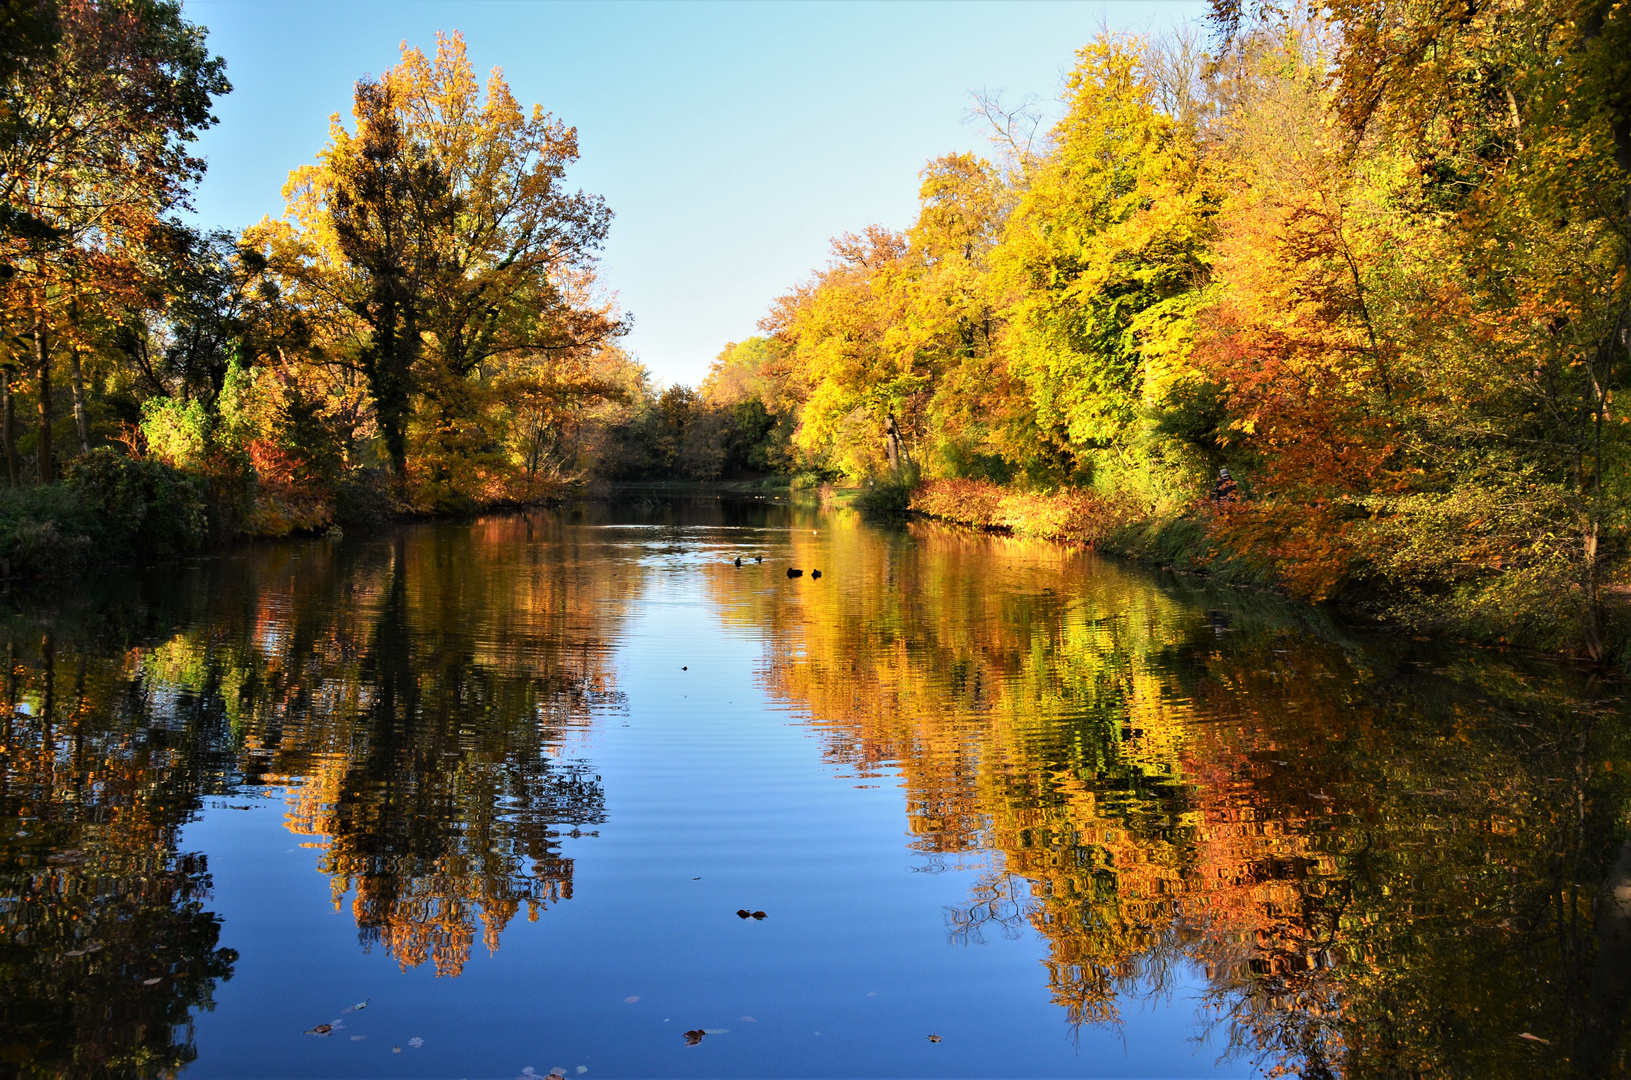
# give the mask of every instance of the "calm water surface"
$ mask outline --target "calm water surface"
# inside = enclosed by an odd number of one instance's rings
[[[1598,937],[1594,912],[1631,804],[1631,752],[1613,687],[1551,663],[1345,630],[1301,609],[1040,544],[751,499],[626,502],[246,550],[224,559],[121,575],[11,606],[0,625],[9,660],[0,755],[0,1073],[36,1077],[590,1077],[843,1077],[1590,1076],[1617,1068],[1628,943]]]

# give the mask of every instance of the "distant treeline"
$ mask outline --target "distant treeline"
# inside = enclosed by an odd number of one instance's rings
[[[630,321],[595,280],[611,210],[564,180],[578,153],[576,130],[536,107],[524,111],[497,72],[479,84],[457,34],[356,86],[353,115],[285,185],[286,213],[233,234],[188,228],[176,217],[204,169],[188,148],[229,86],[223,64],[172,0],[0,0],[0,435],[10,487],[0,502],[0,556],[13,572],[49,572],[96,556],[162,554],[241,534],[280,535],[404,513],[442,513],[543,501],[603,480],[765,475],[864,487],[867,501],[1056,535],[1274,584],[1303,598],[1363,601],[1422,626],[1607,655],[1626,568],[1627,443],[1617,406],[1631,331],[1631,16],[1612,0],[1507,0],[1453,8],[1340,0],[1320,9],[1217,0],[1204,28],[1153,37],[1104,33],[1081,47],[1054,119],[1037,106],[977,98],[997,153],[945,155],[924,168],[919,216],[902,233],[878,226],[834,240],[832,261],[772,306],[757,337],[726,347],[701,387],[659,387],[619,345]],[[1228,498],[1208,498],[1220,466],[1236,477]]]

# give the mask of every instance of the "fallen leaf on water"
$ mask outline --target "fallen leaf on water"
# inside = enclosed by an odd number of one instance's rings
[[[63,953],[64,957],[76,957],[85,955],[86,950],[80,949],[78,950],[73,950]]]
[[[156,985],[162,981],[162,977],[155,977],[143,981],[143,985],[150,986]]]
[[[247,811],[252,809],[252,806],[246,805],[229,805],[228,809]]]
[[[699,1044],[707,1033],[703,1030],[699,1029],[684,1031],[684,1036],[687,1046],[695,1046]]]
[[[329,1024],[320,1024],[305,1032],[307,1035],[324,1036],[329,1035],[333,1029],[333,1025]]]
[[[415,1036],[408,1041],[408,1045],[416,1049],[422,1047],[424,1044],[425,1039]]]
[[[926,1038],[932,1043],[940,1043],[943,1039],[937,1034],[931,1034]]]
[[[756,920],[762,920],[767,917],[765,911],[752,911],[752,917]]]
[[[367,1008],[371,997],[361,1002],[342,1010],[341,1016],[355,1011],[359,1011]]]
[[[691,880],[695,881],[696,880],[701,880],[701,877],[693,877]]]
[[[392,1049],[392,1053],[400,1054],[402,1051],[400,1045],[395,1045]]]
[[[623,1000],[625,1004],[632,1004],[637,1002],[641,999],[639,995],[632,995],[624,998]]]
[[[1540,1037],[1528,1032],[1523,1032],[1517,1037],[1549,1045],[1550,1045],[1550,1040]]]
[[[738,917],[745,920],[751,917],[752,913],[746,909],[739,909],[736,913]]]

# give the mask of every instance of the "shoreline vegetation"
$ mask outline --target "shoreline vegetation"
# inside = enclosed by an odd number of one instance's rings
[[[992,150],[944,154],[923,167],[915,220],[835,237],[829,262],[773,302],[753,337],[727,344],[699,386],[660,385],[623,343],[632,321],[598,277],[613,210],[567,181],[579,154],[576,128],[513,97],[499,70],[479,79],[456,32],[355,84],[353,108],[284,186],[285,212],[235,231],[200,231],[179,217],[206,168],[190,147],[231,84],[175,0],[0,0],[0,573],[47,580],[97,564],[178,557],[230,543],[549,503],[630,483],[739,481],[838,492],[836,502],[1040,536],[1361,611],[1411,629],[1631,665],[1631,432],[1618,401],[1631,384],[1631,15],[1613,0],[1501,0],[1466,12],[1341,0],[1321,8],[1215,0],[1205,22],[1154,35],[1103,32],[1081,45],[1056,103],[974,97]],[[1210,497],[1221,468],[1234,475],[1228,498]]]

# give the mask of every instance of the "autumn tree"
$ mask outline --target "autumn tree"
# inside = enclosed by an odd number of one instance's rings
[[[1202,181],[1197,151],[1187,132],[1156,108],[1156,80],[1145,63],[1146,42],[1105,34],[1080,50],[1066,86],[1066,114],[1052,131],[1052,147],[1035,170],[993,258],[1011,327],[1002,346],[1012,371],[1023,381],[1034,418],[1034,441],[1028,468],[1050,475],[1091,477],[1096,452],[1130,440],[1145,402],[1156,402],[1183,370],[1188,324],[1209,259],[1207,244],[1215,197]]]
[[[11,334],[25,337],[31,347],[39,421],[37,455],[40,480],[52,480],[53,360],[65,345],[81,438],[86,441],[80,355],[86,344],[77,328],[81,309],[94,305],[114,306],[126,301],[141,279],[134,257],[163,215],[184,204],[190,187],[203,173],[204,161],[189,154],[187,144],[216,119],[210,113],[211,99],[230,90],[222,60],[207,53],[203,29],[182,19],[181,5],[173,0],[72,0],[17,13],[37,39],[35,47],[20,51],[6,67],[5,100],[15,105],[0,132],[0,203],[8,217],[3,261],[14,270],[5,286]]]
[[[848,234],[832,241],[833,261],[806,286],[781,299],[761,324],[787,346],[803,403],[795,444],[809,459],[828,462],[839,471],[861,478],[889,469],[888,453],[900,454],[901,418],[907,398],[922,391],[924,379],[914,368],[915,357],[899,349],[891,338],[899,319],[892,285],[908,252],[903,235],[875,225],[861,235]]]
[[[364,80],[356,88],[357,137],[353,140],[341,130],[330,162],[329,220],[340,256],[359,279],[346,307],[367,327],[368,340],[358,359],[368,382],[387,455],[399,479],[405,478],[407,465],[406,428],[411,407],[412,369],[422,347],[420,324],[427,306],[430,283],[441,268],[437,240],[451,229],[457,210],[446,174],[423,147],[405,137],[389,86]]]
[[[501,474],[520,467],[503,428],[510,413],[499,385],[506,379],[537,383],[531,371],[592,356],[627,327],[611,305],[594,291],[593,264],[611,218],[601,199],[565,188],[565,170],[577,157],[576,131],[536,107],[526,116],[496,70],[482,93],[473,75],[461,36],[440,37],[435,59],[405,47],[401,63],[375,82],[358,83],[355,135],[335,118],[319,164],[294,171],[284,192],[290,207],[284,223],[265,222],[255,231],[295,293],[314,308],[327,309],[326,349],[353,355],[367,378],[385,454],[402,482],[416,468],[424,496],[434,502],[470,497]],[[567,386],[574,380],[544,373],[540,385]]]
[[[1384,19],[1368,5],[1338,5],[1327,24],[1300,25],[1271,6],[1242,21],[1220,7],[1233,44],[1219,70],[1221,155],[1232,178],[1219,253],[1220,286],[1198,354],[1228,388],[1227,442],[1261,466],[1262,499],[1224,522],[1234,544],[1270,555],[1295,588],[1310,596],[1338,595],[1364,580],[1394,597],[1392,610],[1423,625],[1444,624],[1553,647],[1572,639],[1594,654],[1602,651],[1599,593],[1624,537],[1623,445],[1611,400],[1624,378],[1628,236],[1615,89],[1626,63],[1609,43],[1625,28],[1605,11],[1576,24],[1573,8],[1495,3],[1460,15],[1422,8]]]

